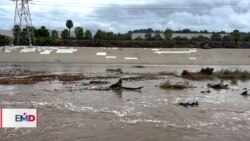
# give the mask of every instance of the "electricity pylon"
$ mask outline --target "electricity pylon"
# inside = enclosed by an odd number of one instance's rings
[[[28,40],[29,38],[29,45],[32,46],[32,41],[34,42],[35,40],[34,33],[33,29],[31,16],[29,6],[29,1],[32,1],[30,0],[12,0],[10,1],[15,1],[15,9],[14,24],[13,31],[12,44],[13,47],[14,43],[14,39],[17,38],[17,45],[19,45],[20,39],[20,34],[24,28],[25,29],[26,29]],[[19,29],[16,29],[18,25]]]

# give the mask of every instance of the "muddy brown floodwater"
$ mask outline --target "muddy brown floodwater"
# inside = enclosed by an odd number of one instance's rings
[[[123,85],[129,87],[136,87],[145,86],[141,91],[99,91],[83,90],[89,86],[84,85],[91,80],[83,80],[72,83],[64,83],[57,80],[40,82],[36,84],[24,85],[0,85],[0,107],[5,108],[37,108],[39,117],[38,128],[32,129],[11,128],[9,129],[0,129],[0,141],[46,141],[50,140],[57,141],[88,141],[92,140],[99,141],[127,141],[134,140],[141,141],[166,140],[177,141],[182,140],[189,141],[233,141],[237,140],[246,141],[250,141],[250,97],[241,96],[240,93],[246,88],[250,91],[250,81],[239,81],[233,85],[228,81],[223,82],[230,85],[228,90],[216,90],[210,89],[211,93],[201,93],[201,91],[208,90],[207,83],[217,83],[221,80],[192,81],[170,76],[163,76],[163,78],[143,81],[124,81]],[[19,67],[56,74],[82,73],[86,76],[100,76],[115,75],[105,71],[108,68],[121,68],[123,72],[138,73],[154,73],[164,71],[175,71],[179,73],[184,69],[191,71],[197,71],[203,67],[214,67],[216,71],[225,68],[250,70],[250,66],[161,66],[153,65],[142,68],[136,68],[131,65],[97,65],[40,63],[36,64],[28,63],[23,63],[17,65],[2,63],[0,69],[9,69]],[[169,80],[176,82],[188,82],[197,88],[181,90],[165,90],[158,87],[161,83]],[[199,101],[199,106],[186,108],[177,104],[180,102],[191,102],[193,101]],[[111,82],[100,86],[105,87],[118,81],[118,79],[113,78],[104,80]]]

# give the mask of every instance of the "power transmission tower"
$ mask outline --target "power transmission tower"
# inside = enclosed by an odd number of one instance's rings
[[[20,34],[24,28],[26,30],[27,36],[29,40],[29,45],[32,46],[32,41],[34,42],[35,40],[31,17],[29,5],[29,1],[32,1],[30,0],[10,0],[15,2],[15,11],[14,22],[13,33],[12,42],[12,46],[14,45],[14,41],[16,37],[17,43],[18,46],[20,42]],[[16,29],[17,28],[19,29]]]

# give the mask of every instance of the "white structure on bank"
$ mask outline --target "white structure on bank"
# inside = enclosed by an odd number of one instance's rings
[[[210,39],[212,35],[212,33],[173,33],[172,36],[172,38],[178,37],[190,39],[194,37],[198,37],[201,36],[206,37]],[[145,39],[145,34],[147,33],[132,33],[132,40],[134,40],[138,38]],[[164,37],[165,37],[163,33],[159,33],[162,38],[164,39]],[[154,37],[156,37],[154,36],[158,33],[151,33],[151,36]],[[227,35],[229,34],[219,34],[223,37]]]

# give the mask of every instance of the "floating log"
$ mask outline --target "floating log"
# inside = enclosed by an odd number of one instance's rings
[[[245,91],[240,94],[243,96],[249,96],[248,91]]]
[[[212,91],[208,90],[206,91],[201,91],[201,93],[210,93]]]
[[[112,89],[116,89],[117,90],[122,88],[122,79],[119,79],[119,81],[117,83],[113,84],[108,88]]]
[[[137,87],[133,88],[129,87],[121,87],[125,90],[139,90],[139,91],[144,87]]]
[[[218,83],[220,84],[213,84],[209,83],[207,84],[208,88],[219,89],[228,89],[228,84]]]
[[[137,91],[142,89],[144,87],[134,87],[136,88],[128,87],[123,87],[122,83],[122,79],[118,79],[120,80],[114,84],[112,84],[109,88],[109,89],[114,90],[122,90],[120,89],[128,90],[132,90]]]
[[[178,104],[181,106],[188,107],[189,106],[194,107],[195,106],[199,106],[199,102],[198,101],[194,102],[188,102],[182,103],[182,102]]]

